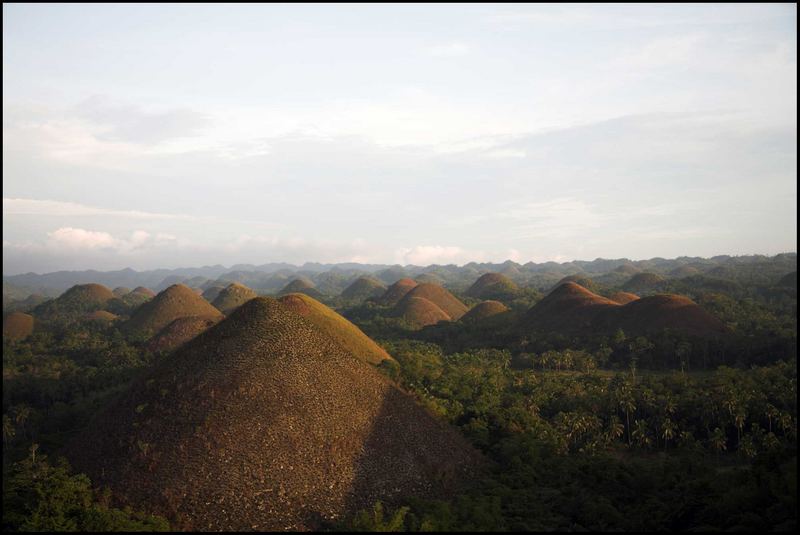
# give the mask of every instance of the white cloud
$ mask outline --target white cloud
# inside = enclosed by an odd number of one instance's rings
[[[117,210],[75,203],[49,200],[14,198],[3,197],[3,215],[12,215],[53,216],[65,217],[82,216],[102,216],[137,219],[155,219],[192,220],[196,218],[188,215],[151,212],[132,210]]]
[[[48,246],[55,248],[64,248],[76,250],[87,249],[115,249],[119,248],[122,242],[114,238],[106,232],[92,231],[78,228],[64,227],[48,233]]]

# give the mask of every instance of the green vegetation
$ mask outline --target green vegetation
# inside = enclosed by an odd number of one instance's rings
[[[397,304],[417,283],[404,281],[377,298],[332,300],[335,310],[301,294],[280,299],[352,354],[372,356],[375,364],[437,418],[450,424],[489,460],[489,470],[457,495],[431,498],[389,496],[325,528],[364,531],[517,530],[794,530],[797,516],[797,342],[796,261],[786,257],[765,260],[754,257],[749,261],[719,260],[680,265],[673,261],[636,261],[636,270],[659,274],[658,291],[685,295],[726,326],[727,335],[708,338],[673,329],[533,330],[524,321],[528,309],[542,299],[531,283],[548,287],[569,273],[513,265],[514,297],[502,303],[510,309],[475,321],[448,321],[422,327],[397,315]],[[118,506],[104,489],[94,487],[86,475],[76,473],[61,459],[61,451],[92,418],[159,362],[150,333],[120,328],[120,323],[85,322],[88,313],[104,310],[125,317],[153,310],[156,299],[136,310],[119,298],[87,285],[91,291],[73,292],[70,298],[48,302],[29,337],[3,337],[3,528],[8,531],[47,530],[168,530],[165,520]],[[486,269],[477,265],[457,271],[444,266],[429,271],[449,283],[446,290],[426,284],[416,293],[475,306],[479,301],[467,290]],[[568,269],[590,275],[611,296],[636,273],[609,262],[604,273],[589,270],[594,263],[575,264]],[[201,297],[181,291],[180,299],[169,300],[170,309],[192,308]],[[138,402],[131,411],[144,421],[151,419],[154,403]],[[132,446],[146,459],[155,442],[145,438]],[[496,289],[510,289],[505,277],[488,277],[484,282],[500,281]],[[353,276],[333,273],[330,280],[351,281]],[[156,391],[157,399],[168,399],[170,392]]]

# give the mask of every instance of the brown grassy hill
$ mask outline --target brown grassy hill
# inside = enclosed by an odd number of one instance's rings
[[[557,288],[566,283],[572,282],[592,292],[598,291],[598,287],[596,283],[590,278],[583,275],[575,274],[564,277],[552,287],[551,291]]]
[[[140,306],[123,326],[125,330],[144,334],[151,333],[156,333],[174,320],[182,317],[195,316],[220,317],[220,312],[191,289],[181,284],[176,284],[164,290],[151,300]]]
[[[354,356],[371,364],[376,365],[385,360],[393,360],[390,355],[357,327],[348,320],[327,306],[304,294],[295,293],[284,296],[278,299],[282,304],[294,312],[302,316],[335,341],[344,349]]]
[[[490,317],[506,312],[509,310],[504,304],[498,301],[490,300],[479,303],[472,308],[459,320],[463,322],[478,322]]]
[[[351,284],[341,293],[341,297],[348,300],[361,301],[372,298],[377,298],[384,294],[387,288],[385,284],[381,281],[372,277],[362,276],[357,279]]]
[[[640,298],[638,295],[632,293],[619,291],[613,294],[610,297],[611,300],[623,305]]]
[[[524,321],[527,325],[539,330],[571,331],[579,329],[590,328],[596,316],[611,308],[620,307],[619,303],[596,294],[574,282],[567,282],[559,286],[535,305],[526,313]]]
[[[208,317],[210,316],[188,316],[190,317],[179,318],[173,321],[161,330],[147,342],[147,349],[155,353],[169,353],[200,334],[219,322],[223,316]]]
[[[423,298],[432,302],[448,315],[451,320],[455,321],[461,318],[467,311],[467,307],[447,290],[439,286],[432,284],[424,283],[418,285],[409,291],[403,299],[408,299],[412,297]]]
[[[3,338],[11,340],[21,340],[26,338],[32,334],[34,329],[34,317],[28,314],[20,312],[13,312],[4,317],[3,322]]]
[[[120,298],[126,295],[131,292],[131,289],[126,287],[117,287],[113,289],[112,294],[116,297]]]
[[[394,306],[410,291],[418,285],[417,282],[409,278],[403,278],[390,285],[384,294],[376,300],[377,303],[386,306]]]
[[[620,328],[627,333],[643,333],[665,329],[670,329],[684,332],[694,336],[709,337],[728,333],[729,329],[720,321],[687,297],[676,295],[659,294],[645,297],[631,302],[615,311],[609,319],[614,328]]]
[[[451,317],[433,302],[421,297],[415,297],[407,295],[397,304],[393,310],[395,315],[401,318],[411,325],[413,328],[418,329],[429,325],[433,325],[441,321],[451,321]]]
[[[148,288],[141,286],[140,286],[131,291],[133,293],[145,295],[149,297],[155,297],[156,293],[152,290]]]
[[[293,293],[302,293],[310,296],[316,299],[321,299],[325,297],[318,291],[310,280],[306,278],[298,278],[293,280],[283,287],[277,295],[285,295]]]
[[[34,309],[34,314],[37,318],[45,320],[64,320],[68,321],[81,319],[87,313],[102,309],[110,301],[116,298],[110,289],[100,284],[85,284],[73,286],[57,298],[41,304]]]
[[[635,275],[625,283],[622,287],[624,291],[636,293],[655,290],[661,287],[666,280],[665,278],[657,274],[648,272],[643,272]]]
[[[570,333],[581,331],[591,332],[612,332],[620,328],[628,334],[643,334],[664,329],[671,329],[697,336],[710,337],[725,333],[729,330],[717,319],[688,298],[675,295],[656,295],[633,300],[624,305],[593,293],[572,282],[559,287],[529,310],[522,323],[525,327],[540,331],[552,331]]]
[[[99,310],[87,314],[84,318],[85,320],[90,321],[101,323],[109,323],[117,320],[119,316],[110,312],[103,310]]]
[[[466,295],[479,299],[488,300],[497,300],[512,299],[519,294],[519,287],[508,277],[499,273],[486,273],[477,279],[470,288],[466,291]]]
[[[458,432],[435,419],[375,369],[353,357],[312,324],[273,299],[260,297],[247,302],[229,317],[178,349],[170,358],[161,360],[99,415],[65,451],[77,471],[86,472],[97,486],[111,488],[113,502],[169,517],[175,528],[186,530],[303,530],[320,528],[320,520],[337,519],[380,500],[395,505],[411,496],[446,497],[458,493],[460,483],[469,482],[482,459]]]
[[[225,315],[229,314],[234,310],[249,300],[258,296],[255,291],[239,283],[233,282],[221,291],[211,304]]]
[[[202,294],[202,297],[211,303],[215,300],[221,291],[225,289],[225,287],[221,285],[214,285],[216,286],[211,286],[205,289]]]

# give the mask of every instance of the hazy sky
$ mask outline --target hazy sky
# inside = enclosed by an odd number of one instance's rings
[[[323,261],[350,261],[413,264],[576,259],[795,252],[797,238],[796,5],[335,5],[3,5],[3,272],[172,267],[208,264]]]

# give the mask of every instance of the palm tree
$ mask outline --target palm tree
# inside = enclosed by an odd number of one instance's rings
[[[4,445],[7,447],[12,438],[15,436],[15,429],[12,421],[9,416],[4,414],[3,417],[3,437]]]
[[[623,435],[624,431],[624,427],[619,419],[616,415],[613,415],[609,422],[608,429],[606,434],[610,443]]]
[[[746,413],[742,410],[738,410],[736,414],[734,419],[737,430],[737,444],[740,444],[742,439],[742,432],[744,424],[746,420]]]
[[[23,430],[23,436],[26,436],[25,429],[25,423],[29,418],[31,413],[31,409],[28,405],[21,404],[14,407],[15,423]]]
[[[636,439],[639,446],[643,448],[649,447],[652,441],[649,436],[647,431],[647,422],[644,420],[638,420],[638,418],[635,422],[635,429],[633,434]]]
[[[718,459],[721,451],[727,451],[727,438],[722,430],[718,426],[714,431],[710,439],[711,445],[715,451]]]
[[[674,437],[674,435],[676,428],[675,424],[669,419],[671,418],[666,418],[662,425],[662,437],[664,440],[664,449],[666,452],[668,441]]]
[[[780,411],[776,407],[770,403],[767,403],[766,414],[768,421],[768,431],[772,434],[772,419],[778,419],[780,415]]]

